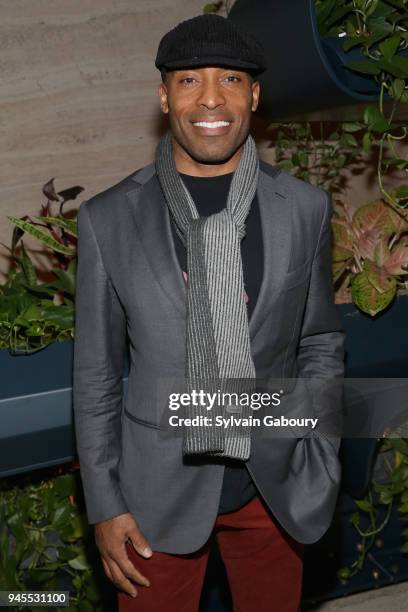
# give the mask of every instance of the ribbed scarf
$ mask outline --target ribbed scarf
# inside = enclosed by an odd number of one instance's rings
[[[240,243],[245,234],[245,221],[255,194],[258,180],[259,162],[255,143],[250,134],[245,141],[239,163],[233,175],[225,209],[208,217],[199,217],[195,204],[176,167],[173,154],[171,134],[169,130],[159,143],[156,152],[156,171],[166,201],[175,223],[176,230],[187,250],[188,281],[187,286],[186,359],[186,373],[187,391],[202,389],[206,392],[237,393],[249,393],[255,389],[255,368],[251,354],[247,312],[244,300],[244,285]],[[245,425],[241,420],[250,416],[251,407],[235,402],[235,396],[229,405],[216,406],[211,412],[204,406],[188,406],[188,417],[203,416],[212,418],[212,424],[183,428],[183,454],[206,454],[245,460],[249,459],[251,438],[250,427]],[[227,428],[216,426],[216,414],[233,420]]]

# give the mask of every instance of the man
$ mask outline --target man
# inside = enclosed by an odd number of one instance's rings
[[[218,380],[223,389],[255,389],[255,380],[277,381],[280,396],[296,397],[289,381],[295,377],[337,379],[343,376],[343,333],[334,303],[331,273],[330,199],[327,193],[259,160],[250,131],[251,116],[258,106],[260,86],[255,77],[266,68],[260,44],[233,23],[217,15],[203,15],[181,23],[162,38],[155,63],[163,78],[159,90],[161,111],[169,116],[170,128],[157,147],[155,161],[81,205],[78,216],[78,256],[74,369],[74,402],[77,442],[89,522],[95,525],[95,536],[106,574],[118,587],[119,610],[197,611],[211,540],[216,536],[230,583],[235,610],[293,612],[300,608],[303,544],[317,541],[329,526],[338,491],[340,469],[337,455],[340,439],[309,428],[295,428],[281,436],[245,427],[239,419],[229,428],[206,427],[201,420],[177,434],[169,424],[169,410],[158,397],[165,381],[185,378],[188,391]],[[126,399],[122,407],[122,376],[126,344],[130,350],[130,369]],[[332,392],[320,393],[318,411],[332,413],[336,400]],[[203,417],[209,409],[190,406],[185,416]],[[233,414],[237,407],[233,402],[221,414]]]

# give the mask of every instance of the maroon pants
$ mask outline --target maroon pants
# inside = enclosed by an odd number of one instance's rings
[[[119,612],[156,612],[161,609],[170,612],[197,612],[207,563],[213,537],[215,536],[225,565],[233,601],[233,612],[298,612],[300,604],[303,563],[303,545],[296,541],[282,529],[258,496],[239,510],[218,516],[211,536],[203,547],[191,554],[177,555],[154,551],[151,559],[145,559],[136,553],[131,543],[126,544],[129,557],[133,563],[150,581],[150,587],[136,585],[139,594],[134,598],[122,591],[118,591]]]

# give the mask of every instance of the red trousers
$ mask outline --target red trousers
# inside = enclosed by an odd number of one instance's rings
[[[154,551],[151,559],[145,559],[136,553],[131,543],[126,544],[129,557],[133,563],[150,581],[150,587],[136,585],[138,595],[134,598],[118,590],[118,602],[119,612],[155,612],[162,610],[169,612],[197,612],[207,563],[213,537],[217,538],[219,549],[225,565],[233,602],[233,612],[297,612],[300,608],[303,562],[303,544],[296,541],[284,531],[258,496],[239,510],[218,516],[210,538],[202,548],[190,554],[177,555]]]

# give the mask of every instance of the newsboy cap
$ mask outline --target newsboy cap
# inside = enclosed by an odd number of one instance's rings
[[[181,22],[174,28],[164,35],[159,44],[155,65],[163,74],[167,71],[182,68],[219,65],[243,70],[255,75],[265,71],[266,65],[263,48],[259,41],[239,25],[229,19],[216,14],[203,14]]]

